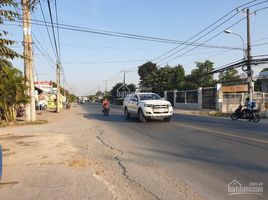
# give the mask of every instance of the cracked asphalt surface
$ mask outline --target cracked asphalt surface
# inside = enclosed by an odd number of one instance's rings
[[[235,122],[228,119],[175,114],[170,122],[155,120],[143,124],[138,122],[136,118],[124,119],[123,110],[116,106],[112,107],[109,116],[102,116],[100,104],[86,104],[73,106],[70,111],[57,114],[49,114],[48,124],[34,126],[8,127],[0,130],[0,140],[4,150],[4,175],[0,185],[0,199],[106,199],[129,199],[133,200],[162,199],[196,200],[207,199],[228,199],[267,199],[268,165],[267,149],[268,151],[267,122],[251,123],[240,121]],[[235,179],[245,186],[252,182],[262,183],[265,191],[260,195],[229,195],[227,188],[229,183]]]
[[[101,107],[96,104],[81,105],[87,113],[84,117],[88,119],[94,119],[105,131],[101,133],[102,143],[109,144],[109,148],[117,149],[116,155],[113,159],[117,160],[123,172],[128,178],[137,183],[155,199],[225,199],[268,199],[268,194],[266,189],[268,181],[268,123],[265,121],[258,123],[249,123],[246,121],[233,121],[227,118],[221,118],[197,116],[175,114],[171,122],[167,123],[162,121],[157,120],[142,124],[138,122],[135,118],[128,120],[124,119],[122,109],[112,106],[110,116],[106,117],[101,115]],[[245,186],[256,183],[262,184],[264,192],[259,195],[252,194],[240,195],[229,195],[227,188],[229,183],[235,179]],[[189,191],[189,197],[182,195]]]

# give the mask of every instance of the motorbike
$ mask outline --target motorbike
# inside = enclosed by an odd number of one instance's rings
[[[109,114],[109,107],[104,107],[102,111],[104,115],[104,116],[108,116]]]
[[[244,119],[248,119],[248,121],[259,122],[261,117],[261,114],[258,108],[249,110],[248,109],[244,110],[242,109],[243,107],[241,104],[235,111],[232,115],[231,113],[231,119],[233,120]]]

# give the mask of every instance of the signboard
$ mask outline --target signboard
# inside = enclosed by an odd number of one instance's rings
[[[117,97],[120,98],[124,98],[129,94],[131,94],[131,92],[129,88],[128,88],[126,84],[123,83],[117,90]]]
[[[52,89],[52,82],[50,81],[36,81],[38,82],[34,82],[35,87],[47,93],[50,93]]]
[[[222,86],[222,92],[225,93],[241,92],[248,92],[248,85],[235,85],[233,86]]]

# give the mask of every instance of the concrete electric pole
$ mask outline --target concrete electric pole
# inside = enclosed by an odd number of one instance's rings
[[[34,84],[33,63],[32,41],[31,30],[31,15],[30,11],[31,5],[30,0],[22,0],[23,16],[23,33],[24,53],[24,74],[26,81],[25,79],[26,88],[27,86],[26,94],[30,96],[30,103],[26,105],[26,121],[31,122],[37,121],[36,120],[35,95]]]
[[[247,18],[247,62],[247,68],[248,84],[248,91],[250,100],[254,99],[253,98],[254,87],[253,86],[253,71],[251,67],[251,58],[252,60],[251,53],[251,43],[250,26],[250,13],[249,9],[246,10]]]
[[[108,91],[107,90],[108,84],[108,80],[105,80],[105,94],[106,96]]]
[[[56,104],[56,111],[57,113],[61,110],[59,108],[60,100],[60,75],[61,67],[59,62],[57,62],[56,71],[56,76],[57,92],[57,96],[56,101],[57,99]]]

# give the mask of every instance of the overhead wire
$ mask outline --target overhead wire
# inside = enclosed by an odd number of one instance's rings
[[[194,42],[196,42],[200,40],[208,35],[217,29],[231,19],[235,17],[238,13],[236,13],[230,17],[226,20],[221,23],[217,26],[202,36],[193,41]],[[167,59],[180,52],[189,47],[190,46],[185,46],[187,47],[183,47],[183,48],[176,51],[170,55],[163,58],[156,63],[159,63]]]
[[[44,25],[45,25],[48,36],[51,46],[52,50],[54,54],[55,58],[57,58],[57,57],[54,46],[52,40],[48,27],[48,25],[45,17],[44,12],[41,1],[39,1],[39,6],[42,14]]]
[[[52,27],[51,26],[53,38],[54,39],[54,43],[55,47],[54,45],[56,51],[57,59],[58,60],[60,60],[58,47],[55,33],[53,20],[51,8],[50,2],[49,0],[47,1],[49,13],[51,25]]]
[[[222,17],[218,19],[214,22],[196,34],[191,37],[187,40],[184,42],[189,42],[193,39],[199,35],[212,27],[225,18],[235,11],[236,11],[241,7],[243,7],[247,5],[257,1],[258,0],[254,0],[252,1],[251,1],[247,3],[241,5],[233,9],[226,14]],[[183,45],[179,45],[175,47],[164,53],[157,57],[151,60],[154,61],[168,54],[182,46]]]
[[[161,38],[147,36],[144,36],[132,34],[109,31],[106,31],[88,28],[86,27],[82,27],[65,24],[60,24],[60,22],[58,26],[59,28],[60,29],[73,31],[82,32],[96,34],[104,35],[108,36],[124,38],[131,39],[147,41],[154,42],[163,43],[176,44],[180,44],[185,42],[183,41],[176,40]],[[198,43],[185,43],[184,45],[196,46],[198,45],[202,47],[211,48],[230,49],[242,50],[240,48],[234,47],[223,46],[207,44],[205,45],[201,45]],[[45,26],[44,21],[38,20],[32,20],[32,24],[40,26]],[[52,27],[52,26],[51,22],[46,22],[47,26]],[[17,22],[21,22],[21,20],[17,20]],[[53,25],[54,27],[54,22]]]
[[[239,12],[236,13],[224,21],[208,32],[204,35],[193,41],[194,42],[198,42],[198,41],[206,36],[218,28],[231,19],[236,16]],[[181,48],[183,49],[178,50],[170,55],[164,58],[157,62],[158,63],[162,62],[162,61],[167,59],[187,48],[190,46],[186,46],[186,47]],[[238,8],[244,7],[246,5],[254,2],[256,1],[251,1],[251,2],[244,4],[243,5],[236,8],[231,11],[224,16],[223,17],[223,18],[220,18],[219,21],[217,20],[216,22],[219,22],[220,20],[231,14],[233,11],[238,10]],[[251,5],[247,7],[246,8],[254,7],[255,6],[268,2],[268,0],[267,0],[260,2],[253,5]],[[205,43],[200,43],[203,44]],[[176,59],[171,59],[174,60]],[[244,8],[242,8],[244,9],[246,9]]]
[[[197,48],[199,47],[197,46],[193,48],[173,58],[163,63],[167,63],[172,61],[180,57],[181,57],[186,54],[196,49]],[[224,32],[222,31],[218,33],[212,37],[208,39],[202,43],[200,44],[202,44],[206,43],[210,41],[218,36]],[[245,19],[247,17],[244,17],[242,18],[227,28],[227,29],[231,28],[239,23]]]
[[[58,12],[57,4],[57,0],[54,0],[55,6],[55,10],[56,22],[57,34],[58,40],[59,54],[59,58],[61,61],[61,47],[60,40],[59,27]]]

